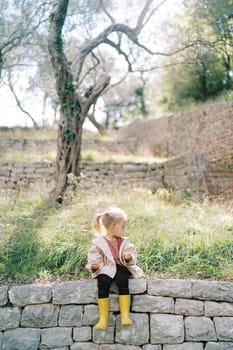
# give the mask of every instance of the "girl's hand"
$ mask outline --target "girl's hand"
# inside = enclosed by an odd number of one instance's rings
[[[92,263],[91,266],[91,270],[92,272],[96,272],[100,267],[99,263],[95,262],[96,263]]]
[[[126,253],[125,255],[124,253],[124,258],[127,263],[131,261],[133,257],[132,256],[130,253]]]

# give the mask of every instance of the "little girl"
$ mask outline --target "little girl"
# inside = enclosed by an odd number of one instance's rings
[[[140,278],[144,272],[136,265],[136,250],[127,237],[124,237],[124,231],[127,220],[127,215],[121,208],[114,207],[102,213],[94,215],[94,222],[93,226],[95,230],[99,235],[98,237],[94,239],[88,251],[88,262],[86,266],[88,270],[92,272],[92,277],[97,278],[98,286],[98,299],[99,321],[94,328],[100,330],[108,328],[109,294],[110,287],[113,280],[116,282],[119,290],[119,301],[121,317],[121,325],[125,326],[132,325],[132,321],[129,316],[130,305],[129,284],[129,277]]]

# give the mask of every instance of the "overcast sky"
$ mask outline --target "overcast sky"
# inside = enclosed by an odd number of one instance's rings
[[[0,126],[6,126],[10,127],[15,126],[22,126],[29,127],[33,125],[29,117],[18,108],[14,97],[7,86],[0,87]],[[23,108],[30,113],[33,117],[39,124],[43,124],[43,116],[42,112],[43,106],[43,98],[42,93],[38,92],[29,93],[30,91],[25,92],[27,84],[26,72],[24,76],[22,71],[18,78],[19,84],[15,88],[16,91],[22,103]],[[163,5],[161,14],[159,15],[160,19],[169,17],[175,14],[174,12],[178,11],[180,0],[167,0],[167,2]],[[52,123],[54,113],[51,107],[48,104],[45,115],[45,119],[46,123]]]

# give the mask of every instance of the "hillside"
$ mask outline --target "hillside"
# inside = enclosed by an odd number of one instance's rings
[[[148,154],[144,155],[144,161],[132,161],[132,157],[138,157],[137,146],[142,143],[134,127],[133,141],[128,133],[132,125],[119,131],[119,137],[101,138],[89,133],[84,139],[87,158],[82,160],[84,184],[80,184],[75,193],[68,193],[62,206],[54,206],[47,200],[54,176],[53,158],[33,161],[24,159],[33,153],[35,157],[48,157],[48,152],[52,151],[55,158],[56,130],[27,130],[20,129],[4,131],[0,131],[4,149],[0,166],[0,236],[1,240],[0,253],[0,281],[13,283],[17,282],[24,283],[39,281],[72,280],[89,277],[85,268],[87,248],[93,236],[91,228],[92,218],[96,211],[113,204],[119,205],[127,212],[129,219],[126,232],[138,249],[138,262],[147,276],[232,280],[233,271],[232,260],[233,240],[232,169],[228,168],[228,163],[207,161],[204,154],[188,154],[158,162],[154,160],[148,163]],[[172,122],[170,115],[167,119],[139,122],[144,124],[153,123],[155,127],[146,129],[154,132],[161,123],[171,126]],[[220,107],[211,109],[218,111],[216,120],[223,120]],[[9,150],[10,141],[18,140],[16,149]],[[129,157],[123,162],[114,158],[118,154]],[[195,191],[202,195],[200,202],[194,195]],[[202,124],[203,131],[205,113],[203,109],[199,116],[203,116]],[[35,149],[33,148],[28,140],[33,140]],[[12,160],[6,158],[12,151]],[[196,109],[192,115],[192,121],[197,113]],[[154,141],[156,135],[147,138]],[[15,188],[5,186],[13,183]],[[215,194],[212,198],[207,190]],[[231,140],[226,131],[225,137]],[[41,153],[44,145],[45,154]],[[139,128],[141,132],[145,126]]]

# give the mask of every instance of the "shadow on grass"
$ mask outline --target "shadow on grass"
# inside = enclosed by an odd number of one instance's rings
[[[28,214],[20,214],[19,207],[15,215],[13,214],[9,220],[10,224],[15,228],[8,241],[5,247],[0,247],[0,279],[5,282],[14,283],[31,283],[37,281],[68,280],[83,277],[87,277],[87,272],[85,269],[88,240],[86,235],[77,235],[77,237],[70,237],[66,235],[59,234],[47,242],[39,233],[42,228],[46,226],[47,220],[50,216],[57,216],[64,209],[61,207],[56,207],[47,201],[43,201]]]
[[[20,215],[19,206],[12,207],[12,210],[15,210],[16,214],[9,215],[8,222],[15,227],[5,247],[0,248],[0,271],[2,279],[9,282],[30,282],[38,277],[38,258],[43,248],[43,241],[38,234],[38,230],[45,224],[47,217],[59,209],[57,209],[47,201],[44,201],[34,209],[32,213]]]

